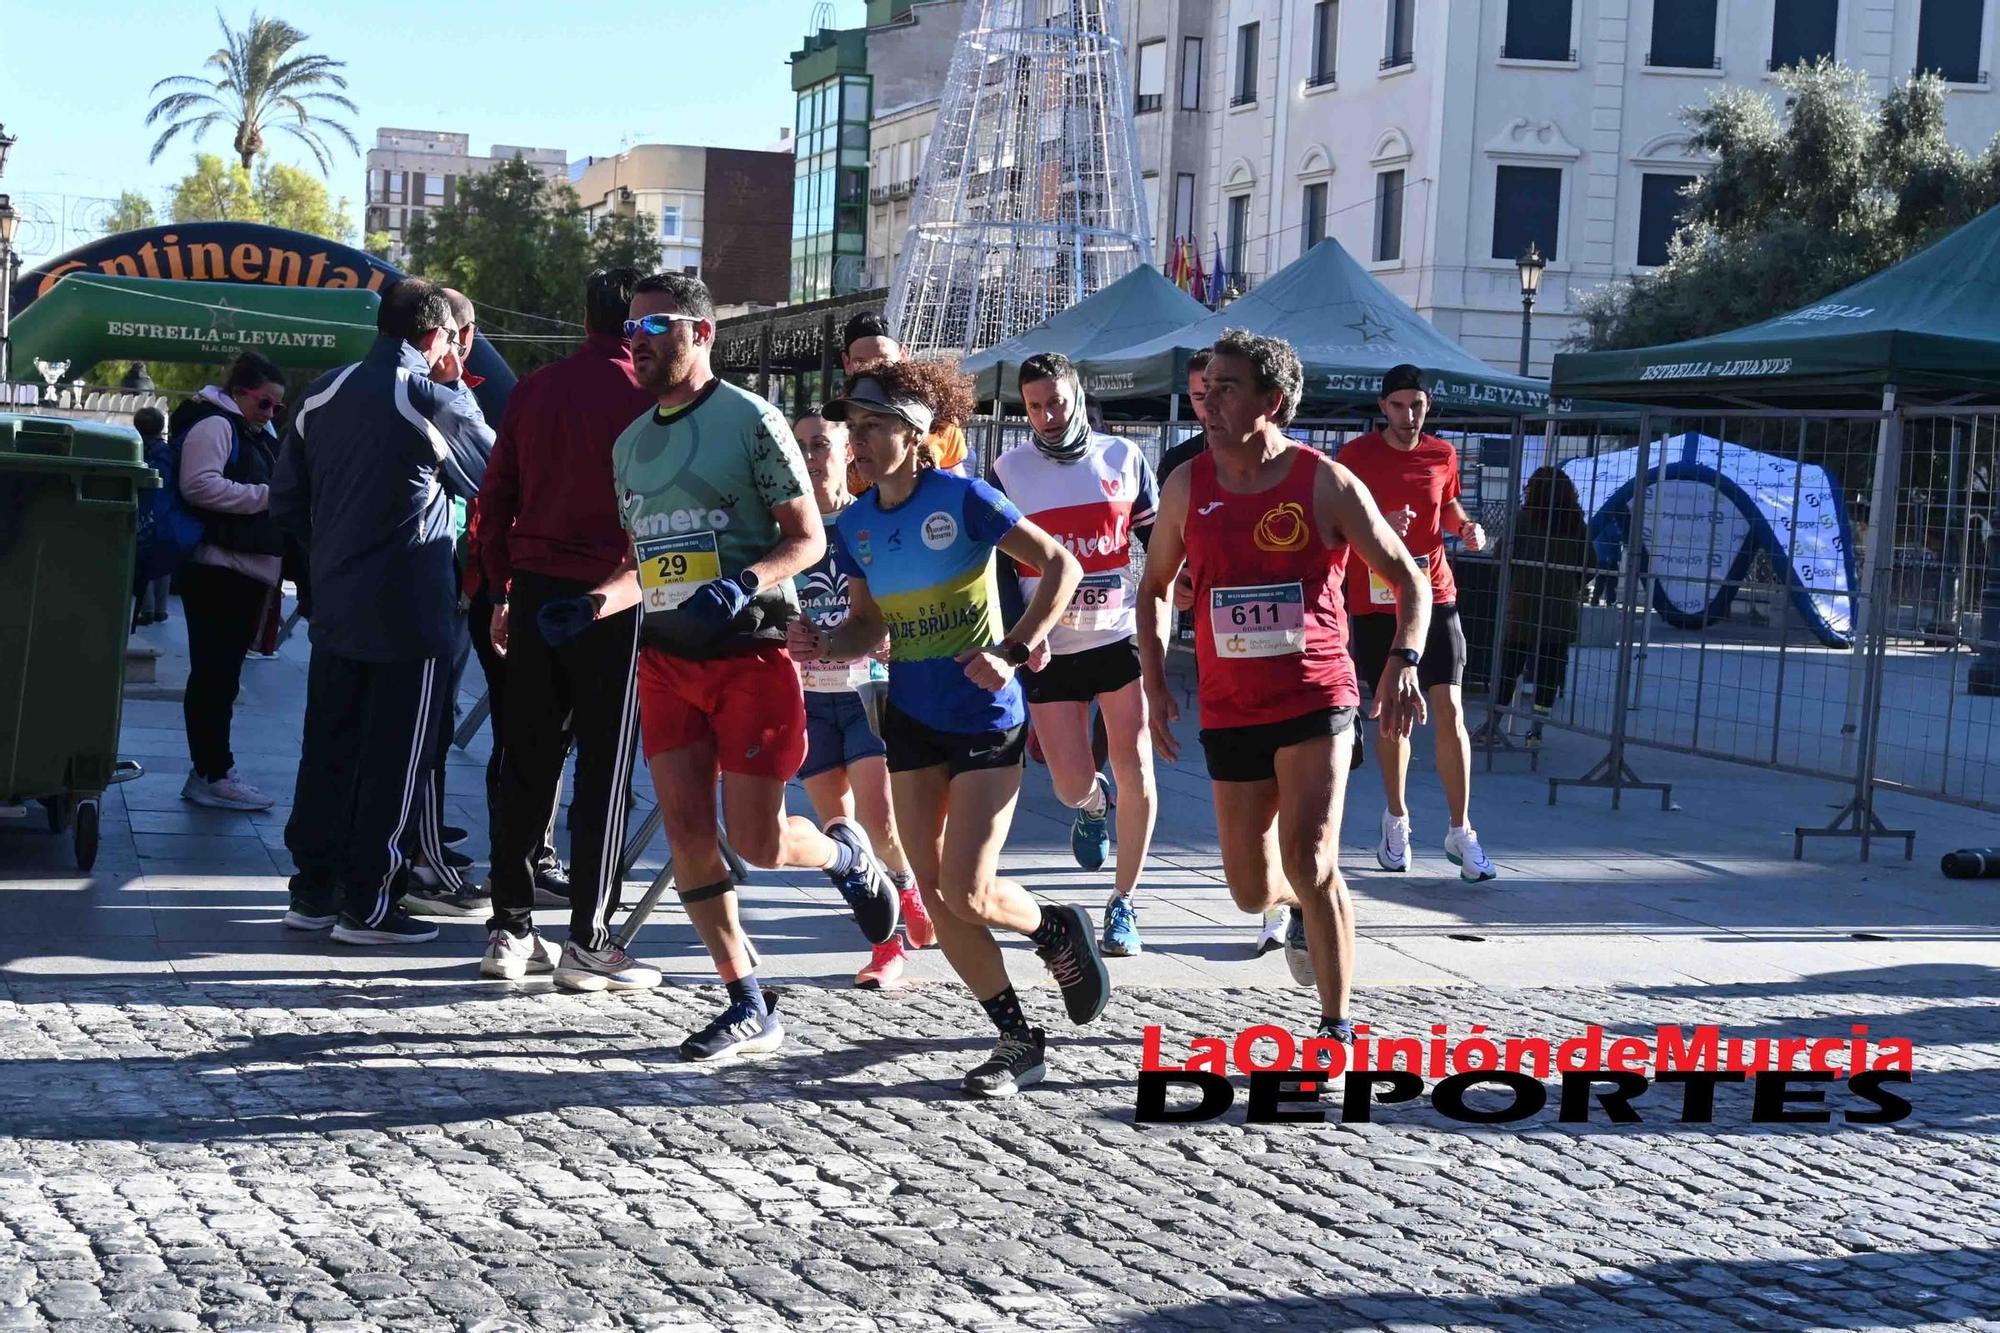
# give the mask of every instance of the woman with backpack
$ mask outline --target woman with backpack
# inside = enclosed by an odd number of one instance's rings
[[[255,639],[269,597],[281,581],[284,540],[269,513],[269,485],[276,460],[275,442],[266,429],[281,412],[285,390],[282,370],[261,356],[245,352],[231,367],[223,385],[207,387],[176,409],[169,423],[170,447],[178,459],[175,479],[183,503],[204,519],[203,537],[179,572],[189,648],[189,673],[183,702],[191,765],[182,798],[210,808],[257,812],[271,808],[275,800],[239,776],[231,746],[231,727],[243,663]]]

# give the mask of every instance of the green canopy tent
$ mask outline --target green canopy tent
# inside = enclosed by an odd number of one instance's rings
[[[16,373],[24,375],[36,359],[84,368],[108,361],[226,361],[243,351],[259,352],[282,365],[313,368],[359,361],[375,339],[378,296],[369,290],[273,286],[141,278],[74,271],[63,276],[18,316],[12,327]]]
[[[1996,207],[1907,259],[1824,299],[1781,316],[1726,333],[1640,349],[1558,355],[1553,368],[1556,392],[1639,403],[1750,406],[1881,407],[1890,385],[1906,404],[1914,397],[1935,401],[2000,398],[2000,209]]]
[[[1112,284],[1031,329],[966,358],[960,369],[975,378],[977,398],[1019,402],[1013,373],[1029,356],[1057,352],[1077,362],[1112,355],[1207,318],[1208,310],[1150,265],[1142,265]]]
[[[1302,408],[1307,413],[1344,410],[1376,403],[1381,374],[1397,364],[1414,363],[1432,376],[1432,397],[1440,408],[1462,414],[1536,415],[1550,410],[1548,382],[1499,372],[1464,350],[1403,303],[1350,256],[1336,241],[1329,238],[1222,310],[1123,352],[1085,358],[1080,364],[1087,390],[1100,399],[1165,398],[1184,386],[1188,358],[1196,350],[1210,346],[1225,329],[1238,328],[1285,339],[1298,351],[1307,377]]]

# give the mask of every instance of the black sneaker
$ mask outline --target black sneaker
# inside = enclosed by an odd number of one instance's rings
[[[568,870],[556,859],[536,865],[533,873],[534,889],[534,905],[540,907],[568,907],[571,901],[571,883]]]
[[[444,847],[449,848],[456,848],[464,844],[469,838],[469,830],[453,825],[445,824],[441,828],[441,840]]]
[[[371,926],[343,911],[332,931],[332,938],[337,942],[354,945],[402,945],[423,943],[436,939],[438,932],[437,927],[418,921],[399,905],[392,908],[379,924]]]
[[[339,917],[339,894],[335,888],[303,874],[296,874],[288,881],[289,905],[283,921],[284,928],[302,931],[318,931],[333,928]]]
[[[705,1027],[684,1040],[679,1047],[680,1058],[689,1061],[704,1061],[734,1054],[761,1054],[777,1050],[784,1040],[783,1026],[775,1013],[777,1002],[775,993],[766,991],[764,996],[765,1006],[761,1013],[751,1002],[733,1003]]]
[[[1013,1096],[1021,1090],[1042,1080],[1045,1074],[1045,1031],[1040,1028],[1031,1028],[1024,1034],[1002,1034],[987,1060],[967,1073],[962,1082],[962,1090],[969,1095],[982,1098],[1001,1098]]]
[[[1061,989],[1069,1017],[1076,1024],[1087,1024],[1100,1015],[1109,997],[1110,979],[1095,933],[1087,916],[1081,908],[1067,905],[1043,904],[1044,915],[1060,924],[1064,937],[1056,943],[1037,951]]]
[[[854,867],[844,875],[827,874],[851,909],[864,937],[872,944],[882,944],[894,936],[900,923],[900,896],[893,882],[874,855],[866,833],[856,822],[843,816],[829,821],[823,830],[827,837],[852,849],[856,856]]]

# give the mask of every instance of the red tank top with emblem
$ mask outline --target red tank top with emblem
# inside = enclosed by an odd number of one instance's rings
[[[1309,450],[1293,447],[1290,467],[1277,485],[1256,493],[1236,493],[1219,487],[1213,453],[1204,453],[1189,463],[1190,487],[1184,534],[1187,568],[1194,592],[1201,725],[1208,729],[1270,724],[1331,707],[1358,706],[1359,693],[1340,603],[1349,547],[1327,545],[1314,519],[1314,491],[1320,460]]]

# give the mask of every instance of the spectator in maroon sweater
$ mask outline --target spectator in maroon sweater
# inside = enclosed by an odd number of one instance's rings
[[[491,647],[506,659],[499,807],[491,831],[489,946],[481,973],[508,979],[553,970],[557,952],[532,930],[536,855],[557,802],[567,745],[573,733],[578,762],[570,817],[572,914],[590,920],[601,902],[616,903],[636,728],[633,675],[638,623],[637,609],[597,619],[583,634],[552,647],[536,622],[544,604],[589,593],[623,565],[631,547],[621,521],[611,462],[612,442],[655,401],[638,383],[622,332],[637,274],[626,268],[593,273],[586,292],[586,342],[576,352],[527,376],[513,390],[502,418],[481,496],[474,553],[490,614]]]

